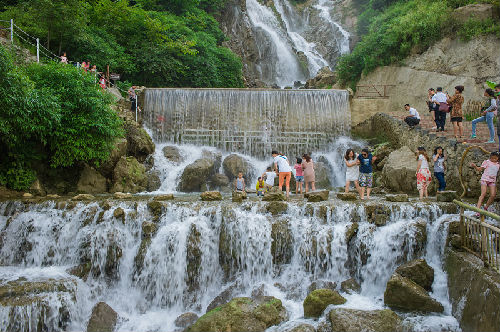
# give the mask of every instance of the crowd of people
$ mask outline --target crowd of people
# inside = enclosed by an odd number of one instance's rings
[[[463,118],[464,120],[463,109],[464,100],[463,93],[465,88],[461,84],[455,87],[454,94],[450,96],[448,92],[444,92],[442,87],[428,89],[427,105],[431,116],[436,125],[433,129],[437,132],[445,132],[445,125],[448,112],[453,126],[454,135],[457,140],[464,139]],[[477,138],[476,133],[476,128],[478,123],[483,122],[487,124],[489,132],[489,140],[485,143],[495,143],[495,134],[494,121],[500,101],[500,84],[497,84],[494,89],[489,88],[484,90],[485,104],[481,110],[481,116],[472,120],[471,139]],[[404,121],[412,128],[419,124],[421,120],[420,115],[416,109],[407,104],[404,107],[409,114],[405,117]],[[500,121],[497,121],[497,131],[500,143]]]

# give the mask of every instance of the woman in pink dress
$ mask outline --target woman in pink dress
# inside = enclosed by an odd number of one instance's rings
[[[303,176],[304,174],[305,189],[305,193],[307,193],[309,188],[309,184],[311,184],[311,187],[312,191],[315,191],[315,176],[314,165],[312,160],[310,156],[304,153],[303,158],[302,167],[304,171]]]

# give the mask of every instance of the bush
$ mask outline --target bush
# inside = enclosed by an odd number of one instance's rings
[[[496,21],[492,19],[488,19],[483,21],[472,18],[469,18],[464,24],[458,31],[458,35],[462,41],[468,41],[479,35],[493,34],[500,38],[500,24]]]

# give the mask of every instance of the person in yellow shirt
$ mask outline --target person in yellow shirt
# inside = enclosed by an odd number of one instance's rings
[[[264,181],[262,177],[259,177],[257,182],[256,187],[257,196],[264,196],[264,194],[266,191],[265,181]]]

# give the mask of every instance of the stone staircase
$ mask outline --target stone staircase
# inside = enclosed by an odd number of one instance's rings
[[[499,147],[497,134],[495,131],[495,139],[496,143],[486,143],[489,139],[489,132],[486,123],[479,123],[476,128],[476,139],[471,139],[470,137],[472,129],[472,123],[469,121],[463,121],[464,139],[458,139],[459,142],[463,144],[478,145],[489,151],[498,151]],[[427,130],[429,134],[435,137],[445,137],[449,139],[455,139],[453,131],[453,126],[450,120],[449,113],[447,116],[445,128],[445,132],[436,132],[435,128],[436,126],[429,112],[420,112],[421,119],[420,126],[423,130]],[[392,112],[388,114],[400,120],[404,120],[407,115],[403,110],[402,112]],[[496,132],[496,125],[495,130]]]

